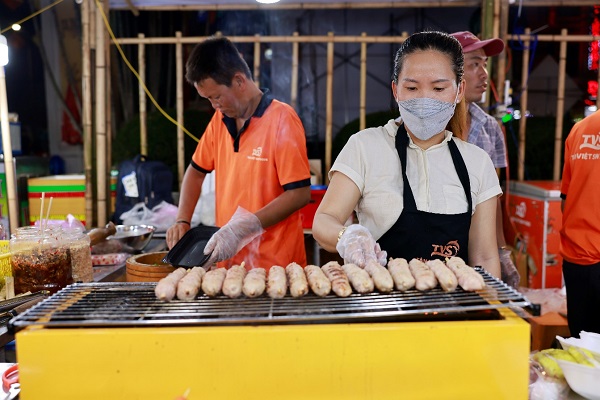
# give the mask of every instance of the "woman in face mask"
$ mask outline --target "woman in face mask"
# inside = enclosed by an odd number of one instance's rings
[[[346,262],[364,266],[369,259],[375,259],[385,266],[387,257],[432,259],[459,256],[469,264],[483,267],[494,276],[501,277],[495,236],[496,198],[502,192],[490,158],[483,150],[459,139],[465,126],[466,110],[463,100],[465,83],[462,78],[464,60],[460,42],[446,33],[430,31],[413,34],[402,44],[395,57],[391,86],[393,95],[398,103],[400,117],[380,127],[366,129],[352,136],[337,158],[329,173],[330,185],[315,215],[312,232],[320,245],[328,251],[337,251]],[[344,226],[354,210],[360,223]]]

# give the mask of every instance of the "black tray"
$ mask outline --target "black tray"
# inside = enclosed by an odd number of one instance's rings
[[[211,226],[198,226],[189,230],[176,244],[167,254],[162,261],[177,267],[192,268],[190,267],[201,266],[209,259],[210,255],[205,255],[203,252],[208,241],[219,228]]]

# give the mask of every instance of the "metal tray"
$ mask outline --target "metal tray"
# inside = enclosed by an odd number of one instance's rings
[[[154,291],[155,283],[96,283],[71,285],[12,320],[11,327],[24,327],[32,325],[42,325],[48,328],[60,327],[163,326],[300,324],[323,323],[373,322],[443,320],[499,319],[497,308],[514,308],[531,306],[530,302],[520,293],[480,268],[476,268],[486,281],[486,289],[476,292],[467,292],[459,288],[453,292],[445,292],[438,288],[425,292],[410,290],[405,292],[354,294],[344,299],[333,295],[322,298],[309,294],[300,298],[293,298],[289,294],[280,299],[272,299],[265,295],[255,298],[242,297],[233,299],[223,296],[212,298],[202,295],[191,301],[176,300],[169,302],[157,301]]]
[[[203,253],[206,245],[208,241],[219,228],[211,226],[197,226],[189,230],[176,244],[167,254],[162,261],[177,267],[191,268],[197,266],[203,266],[210,256]]]

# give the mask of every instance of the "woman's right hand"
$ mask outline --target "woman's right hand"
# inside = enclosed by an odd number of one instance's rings
[[[347,227],[336,245],[336,249],[345,262],[355,264],[362,268],[366,265],[367,261],[374,260],[385,266],[386,263],[387,253],[381,250],[380,246],[373,238],[368,229],[358,224],[354,224]]]
[[[186,232],[190,230],[190,225],[187,223],[181,222],[177,222],[171,226],[167,231],[166,236],[166,242],[169,249],[171,249],[181,238]]]

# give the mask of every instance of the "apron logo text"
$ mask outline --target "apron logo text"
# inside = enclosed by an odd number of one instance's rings
[[[449,257],[456,256],[460,250],[460,246],[457,240],[453,240],[444,245],[432,244],[433,250],[430,256],[436,256]]]

